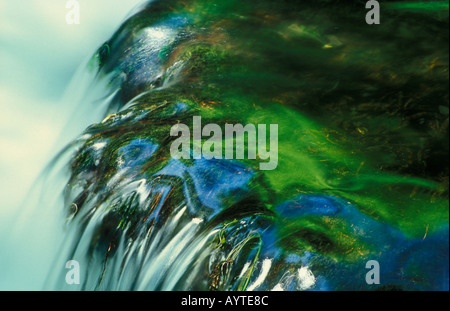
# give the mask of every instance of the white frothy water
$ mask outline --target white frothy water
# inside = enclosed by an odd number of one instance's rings
[[[84,93],[92,78],[84,67],[88,59],[102,43],[111,36],[133,7],[143,1],[98,0],[92,1],[80,0],[80,25],[70,25],[66,24],[66,1],[42,0],[32,0],[25,2],[0,0],[0,113],[0,290],[41,290],[62,236],[61,211],[54,209],[63,187],[59,171],[68,159],[68,154],[56,163],[48,163],[61,149],[81,133],[89,124],[101,121],[101,102],[95,100],[96,92]],[[47,164],[56,167],[37,178]],[[49,192],[49,197],[41,192],[44,186]]]

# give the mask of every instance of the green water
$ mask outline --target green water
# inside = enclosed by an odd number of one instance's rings
[[[155,9],[155,22],[173,16],[186,16],[194,21],[195,27],[192,37],[167,47],[161,57],[167,57],[168,64],[189,59],[185,72],[188,82],[173,88],[170,93],[187,94],[177,98],[192,103],[203,118],[203,123],[279,124],[279,162],[276,170],[264,172],[264,178],[275,195],[266,204],[273,206],[297,194],[315,192],[337,195],[356,203],[363,211],[416,237],[432,232],[442,224],[448,222],[448,161],[444,158],[448,151],[448,88],[448,10],[448,3],[389,3],[382,7],[383,22],[379,25],[366,25],[364,18],[365,10],[358,6],[320,2],[315,5],[298,3],[291,1],[253,3],[224,1],[212,4],[196,1],[190,3],[174,2],[164,14]],[[403,8],[415,8],[420,12],[412,13]],[[135,18],[136,28],[144,21]],[[256,167],[254,162],[248,161],[249,165]]]
[[[123,190],[121,183],[128,183],[127,178],[153,177],[172,164],[169,149],[173,137],[169,137],[170,127],[179,122],[192,126],[192,116],[202,116],[202,124],[278,124],[278,164],[275,170],[259,171],[259,160],[240,160],[256,174],[247,185],[252,196],[241,201],[239,195],[223,195],[223,210],[205,226],[210,229],[220,225],[223,239],[235,240],[240,229],[233,229],[237,219],[258,215],[271,222],[270,233],[261,233],[262,240],[273,233],[278,247],[286,253],[316,252],[338,262],[350,263],[368,259],[376,254],[396,253],[395,244],[385,233],[406,241],[425,240],[436,233],[445,242],[449,219],[448,184],[448,3],[382,3],[381,25],[368,25],[365,21],[366,10],[360,3],[346,4],[330,1],[318,1],[313,4],[293,1],[230,1],[157,1],[128,20],[109,41],[102,45],[90,63],[90,68],[110,84],[111,90],[119,90],[110,105],[107,118],[86,130],[88,137],[72,162],[72,177],[69,184],[73,189],[83,188],[73,203],[81,207],[87,198],[89,208],[96,213],[103,208],[113,216],[94,237],[91,246],[104,239],[107,259],[114,241],[109,243],[109,227],[139,234],[141,218],[154,212],[162,194],[154,200],[147,214],[140,205],[133,205],[137,197]],[[343,216],[315,215],[284,217],[276,206],[302,195],[318,195],[341,199],[337,204],[351,210]],[[230,248],[223,256],[239,262],[237,255],[254,236],[250,236]],[[178,204],[166,205],[172,214],[187,194],[177,187],[167,195]],[[123,160],[128,148],[134,148],[130,177]],[[222,175],[235,180],[216,168],[218,173],[202,172],[218,184]],[[196,198],[199,185],[186,177],[182,177]],[[192,160],[182,160],[185,167],[194,169],[198,163]],[[187,112],[174,113],[179,102],[186,106]],[[142,139],[148,146],[135,149],[134,144]],[[140,160],[140,148],[147,150],[147,158]],[[105,144],[103,152],[94,151],[97,144]],[[244,290],[251,276],[241,282]],[[215,251],[226,249],[222,242]],[[254,259],[252,269],[261,263]],[[153,155],[153,143],[159,148]],[[157,77],[158,68],[164,73]],[[90,176],[86,183],[83,176]]]

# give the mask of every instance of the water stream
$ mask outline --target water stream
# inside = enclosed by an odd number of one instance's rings
[[[97,43],[98,50],[82,65],[63,101],[76,108],[68,127],[62,130],[67,142],[44,171],[13,229],[27,242],[28,260],[35,254],[38,261],[45,289],[80,290],[369,290],[373,289],[448,290],[448,7],[439,2],[435,8],[393,4],[383,14],[383,23],[374,27],[364,24],[364,10],[355,5],[332,4],[328,1],[300,5],[294,1],[174,1],[145,2],[109,37]],[[233,159],[197,157],[177,160],[170,155],[170,128],[178,123],[192,125],[193,116],[201,116],[203,124],[278,124],[278,167],[263,172],[258,166],[265,159]],[[375,260],[381,267],[381,285],[367,282],[367,263]],[[67,278],[72,260],[80,264],[79,284],[72,284]]]

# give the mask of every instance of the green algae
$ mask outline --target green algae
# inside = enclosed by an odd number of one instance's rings
[[[193,35],[164,49],[160,58],[171,63],[182,60],[185,82],[169,91],[155,92],[144,100],[142,106],[133,106],[133,113],[138,114],[144,106],[151,106],[161,100],[168,102],[173,94],[182,94],[176,101],[188,103],[202,116],[204,123],[279,124],[279,162],[276,170],[265,172],[264,178],[277,197],[266,205],[271,207],[299,193],[325,193],[337,195],[353,202],[369,215],[398,227],[413,236],[420,236],[425,228],[432,231],[448,220],[447,198],[448,166],[443,163],[443,172],[431,176],[422,162],[423,171],[416,175],[412,169],[417,163],[412,156],[413,152],[431,152],[429,141],[438,139],[446,151],[445,116],[435,113],[421,114],[425,126],[416,125],[414,115],[428,97],[436,99],[436,105],[447,105],[448,92],[444,86],[448,78],[448,48],[441,43],[449,36],[438,24],[449,23],[430,19],[433,23],[424,25],[417,16],[397,15],[390,11],[385,13],[383,22],[378,28],[365,26],[360,22],[360,31],[352,31],[348,25],[359,20],[354,7],[342,7],[339,14],[330,15],[334,5],[322,6],[318,15],[316,6],[305,6],[303,10],[293,10],[286,15],[287,4],[262,3],[256,6],[235,1],[222,1],[213,5],[201,1],[188,2],[172,2],[163,4],[159,2],[150,10],[143,11],[120,29],[137,29],[144,25],[151,25],[175,15],[188,17],[196,27],[188,26]],[[112,153],[108,157],[114,162],[114,153],[132,139],[138,137],[167,138],[170,121],[164,125],[152,126],[145,122],[116,141],[111,147]],[[419,10],[448,8],[445,3],[402,3],[386,3],[388,8],[401,10],[413,8]],[[328,30],[334,26],[345,30],[330,34]],[[438,129],[426,128],[434,123],[442,124]],[[405,155],[409,156],[410,164],[405,167]],[[257,167],[253,161],[243,160],[252,167]],[[412,85],[421,85],[417,92]],[[167,149],[163,157],[168,158]],[[192,124],[185,118],[186,124]]]
[[[121,103],[120,109],[85,131],[89,136],[72,163],[72,182],[87,170],[95,170],[96,180],[94,189],[84,188],[85,192],[100,193],[109,187],[112,198],[116,189],[107,183],[120,172],[120,151],[136,139],[152,141],[160,147],[135,174],[153,175],[165,167],[171,159],[169,148],[175,138],[169,135],[171,126],[180,123],[192,126],[192,116],[202,116],[202,124],[255,124],[278,124],[278,166],[274,171],[258,171],[259,160],[245,159],[240,161],[254,170],[257,176],[250,186],[255,196],[236,206],[226,200],[224,211],[211,220],[209,228],[223,223],[223,229],[236,224],[236,219],[257,215],[274,221],[280,246],[287,252],[301,253],[307,251],[322,253],[334,260],[355,262],[379,250],[356,231],[351,223],[329,217],[310,216],[297,219],[282,219],[275,211],[276,206],[301,194],[319,194],[335,196],[353,205],[366,216],[399,230],[409,238],[425,238],[448,224],[448,114],[442,113],[448,105],[448,16],[429,14],[429,11],[448,10],[448,3],[386,3],[381,24],[374,27],[364,24],[364,9],[325,1],[301,6],[292,1],[263,2],[223,1],[212,4],[207,1],[168,1],[157,2],[125,23],[108,43],[108,55],[120,54],[122,45],[127,48],[131,39],[124,41],[122,31],[131,37],[143,27],[160,23],[180,15],[188,21],[174,41],[160,49],[157,56],[164,71],[163,79],[170,79],[175,68],[179,70],[179,82],[160,89],[151,89],[131,102]],[[137,213],[134,198],[129,201],[112,203],[114,217],[110,224],[122,230],[138,225],[142,213]],[[217,265],[218,269],[225,269],[227,261],[234,261],[249,240],[259,255],[260,239],[255,234],[230,247],[227,259]],[[118,67],[101,48],[95,57],[100,60],[99,75],[106,77]],[[210,287],[217,289],[228,284],[224,275],[217,273]],[[251,268],[237,288],[244,290],[259,256],[255,255]],[[219,248],[234,239],[233,233],[217,235]],[[100,155],[90,149],[98,142],[108,142]],[[182,202],[183,194],[179,188],[173,195],[176,203]],[[185,112],[175,113],[179,103],[185,104]],[[187,166],[193,165],[193,160],[181,160]],[[132,62],[126,70],[133,71]],[[406,14],[412,8],[415,14]]]

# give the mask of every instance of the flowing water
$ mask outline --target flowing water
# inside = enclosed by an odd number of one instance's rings
[[[44,213],[46,205],[37,203],[43,183],[36,180],[43,169],[59,151],[96,119],[87,113],[75,116],[85,107],[79,101],[84,83],[81,75],[87,74],[82,64],[91,56],[99,42],[113,33],[115,28],[140,1],[101,0],[93,1],[80,0],[81,21],[79,25],[68,25],[65,19],[67,12],[66,1],[30,0],[25,4],[13,1],[0,0],[0,107],[2,111],[0,118],[0,196],[2,200],[0,206],[0,290],[34,290],[42,288],[57,249],[56,244],[61,235],[56,234],[61,228],[61,220],[47,217],[54,214],[51,207]],[[39,211],[30,207],[26,213],[24,208],[27,204],[40,207]],[[64,181],[60,181],[57,187],[64,188]],[[34,191],[29,191],[34,184]]]
[[[291,1],[168,1],[153,1],[138,8],[79,70],[65,102],[80,103],[72,121],[74,134],[81,124],[91,124],[65,147],[46,170],[34,190],[42,200],[31,202],[22,216],[34,222],[18,229],[29,237],[50,227],[46,236],[56,236],[48,252],[45,288],[72,290],[319,290],[416,289],[448,290],[448,3],[390,3],[385,8],[381,25],[366,25],[364,7],[323,1],[308,4]],[[263,157],[239,160],[201,157],[174,159],[169,150],[174,139],[169,129],[177,123],[192,125],[193,116],[201,116],[203,124],[278,124],[277,167],[273,170],[259,170]],[[366,263],[376,259],[381,268],[381,285],[366,283]],[[67,277],[72,260],[80,264],[80,284],[71,284]],[[36,254],[44,251],[40,241],[30,238]]]

